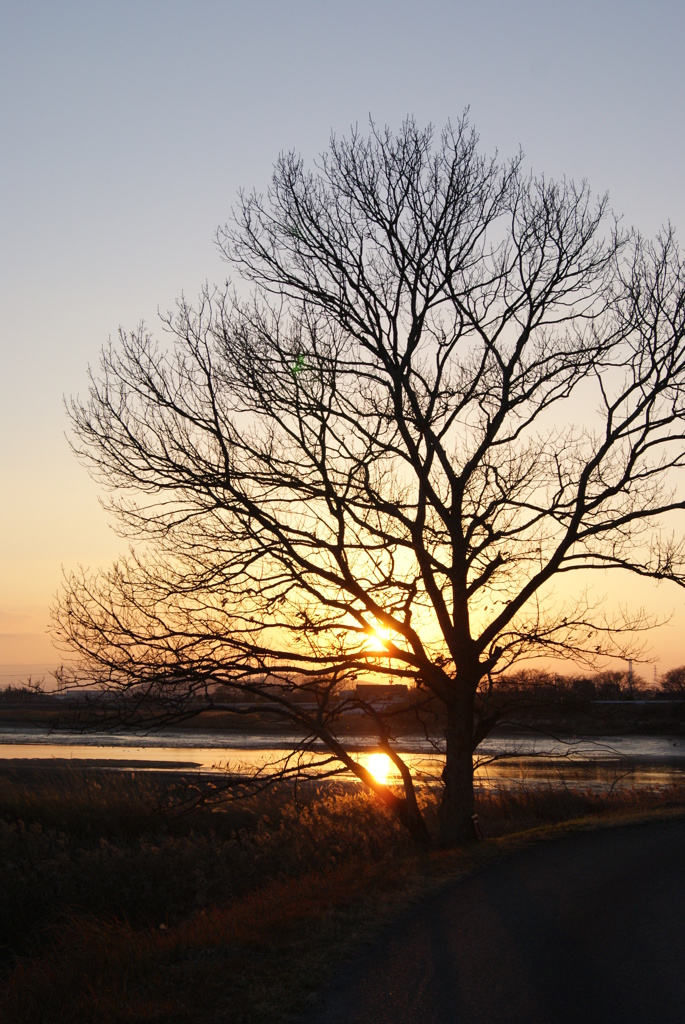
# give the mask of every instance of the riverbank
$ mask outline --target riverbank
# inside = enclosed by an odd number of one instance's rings
[[[285,1024],[292,1021],[344,959],[377,934],[382,925],[438,887],[538,834],[540,828],[576,828],[629,816],[681,813],[685,805],[685,786],[660,793],[603,793],[552,789],[478,793],[478,814],[487,841],[463,851],[417,855],[400,826],[364,792],[335,784],[294,791],[287,787],[221,807],[209,801],[193,808],[185,802],[190,794],[183,776],[65,770],[34,771],[3,772],[0,793],[0,851],[5,871],[0,879],[0,942],[3,948],[2,1024],[51,1024],[68,1019],[103,1024],[213,1021],[230,1006],[233,1024]],[[424,790],[427,816],[435,815],[434,795]]]
[[[603,701],[593,700],[522,702],[518,709],[514,708],[492,732],[493,736],[517,730],[530,730],[558,736],[596,738],[605,735],[685,735],[685,700],[643,699]],[[106,718],[111,718],[110,727],[116,728],[119,722],[108,705],[90,705],[86,702],[62,700],[48,694],[13,700],[5,698],[0,702],[0,726],[26,725],[49,728],[97,728]],[[275,737],[294,732],[294,725],[276,720],[268,712],[248,714],[206,708],[177,722],[165,724],[164,716],[160,714],[160,727],[180,733],[224,731],[237,734],[258,732]],[[372,719],[357,715],[341,717],[338,727],[341,737],[375,734],[375,726]],[[393,718],[393,730],[400,738],[424,733],[413,714],[396,712]],[[443,735],[444,725],[438,716],[433,723],[436,735]]]

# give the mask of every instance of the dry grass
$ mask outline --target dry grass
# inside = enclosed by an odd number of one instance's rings
[[[561,784],[533,787],[523,784],[515,788],[480,790],[477,797],[477,808],[485,836],[493,838],[566,821],[602,816],[607,817],[643,813],[685,804],[685,786],[618,788],[608,792],[590,788],[578,788]]]
[[[311,791],[297,802],[280,792],[215,813],[206,808],[184,815],[156,813],[160,802],[174,803],[174,795],[146,777],[70,775],[27,786],[19,778],[0,795],[0,853],[5,871],[0,882],[0,918],[6,958],[2,993],[3,1024],[90,1024],[219,1022],[285,1024],[330,977],[337,964],[408,904],[513,844],[510,840],[489,842],[452,854],[417,855],[396,823],[363,794],[339,790]],[[545,824],[598,815],[652,812],[655,807],[685,806],[684,791],[598,793],[560,788],[479,793],[479,816],[486,836],[503,836]],[[435,813],[427,793],[427,812]]]

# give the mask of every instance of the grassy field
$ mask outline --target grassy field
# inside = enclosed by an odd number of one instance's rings
[[[311,1002],[340,964],[413,901],[536,835],[532,830],[575,821],[574,826],[685,809],[685,790],[597,793],[558,788],[480,793],[478,811],[486,841],[462,852],[418,854],[400,827],[364,793],[334,786],[269,792],[228,805],[187,808],[184,788],[154,775],[70,771],[3,774],[0,790],[0,1001],[3,1023],[118,1024],[134,1022],[286,1024]],[[429,791],[424,796],[428,817],[436,812]]]

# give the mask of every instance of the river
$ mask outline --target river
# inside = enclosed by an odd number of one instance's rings
[[[0,726],[0,763],[72,764],[76,767],[95,764],[110,771],[128,768],[183,771],[248,773],[281,759],[297,743],[295,736],[223,731],[163,730],[147,735],[134,735],[130,731],[80,733],[29,726]],[[551,785],[580,785],[595,788],[623,786],[662,786],[685,782],[685,736],[625,736],[584,738],[568,742],[530,735],[503,734],[490,736],[479,748],[475,782],[485,786]],[[398,749],[418,781],[436,781],[442,771],[443,757],[423,736],[400,739]],[[362,764],[373,768],[376,745],[372,739],[360,736],[346,739],[347,746],[356,751]],[[319,748],[304,758],[305,763],[323,759],[325,751]],[[393,782],[393,770],[389,772],[388,781]]]

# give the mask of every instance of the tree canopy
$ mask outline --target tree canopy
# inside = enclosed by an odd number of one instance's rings
[[[588,186],[530,176],[520,155],[509,161],[486,158],[465,117],[439,135],[408,119],[397,133],[375,128],[332,141],[311,171],[295,153],[278,158],[267,194],[242,193],[232,219],[216,236],[226,261],[251,289],[205,288],[195,304],[183,300],[163,319],[166,333],[159,341],[142,325],[105,347],[87,399],[71,403],[75,450],[110,494],[109,506],[135,547],[107,572],[70,575],[55,612],[58,635],[108,687],[177,697],[220,683],[243,698],[265,697],[274,713],[302,727],[304,749],[324,743],[320,761],[352,769],[420,833],[422,826],[410,774],[395,748],[392,717],[354,695],[355,680],[406,681],[418,707],[439,707],[445,752],[440,839],[447,845],[470,835],[473,806],[472,756],[494,721],[487,702],[498,675],[523,659],[560,654],[588,659],[618,652],[644,622],[594,608],[584,589],[587,571],[610,570],[684,585],[684,549],[672,515],[682,512],[685,293],[682,254],[670,227],[651,242],[616,222],[605,197],[594,199]],[[403,777],[402,796],[375,782],[341,739],[340,722],[353,707],[366,714]],[[575,599],[559,599],[554,587],[574,573],[579,581]]]

